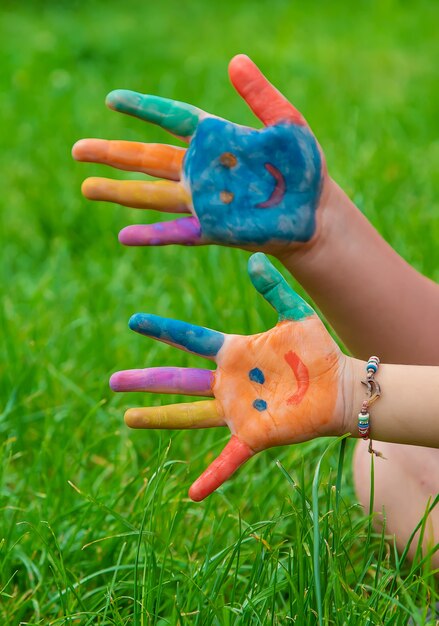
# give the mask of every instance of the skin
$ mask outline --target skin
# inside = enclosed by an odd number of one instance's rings
[[[79,141],[72,149],[76,160],[103,163],[114,167],[151,174],[178,183],[177,195],[193,215],[163,225],[133,226],[121,231],[120,240],[127,245],[149,245],[218,243],[263,251],[277,256],[305,288],[335,329],[345,344],[357,358],[366,359],[372,354],[378,354],[383,362],[431,365],[439,364],[439,337],[436,331],[439,314],[439,287],[409,266],[381,237],[328,174],[323,153],[320,148],[320,178],[309,191],[315,202],[315,229],[307,240],[298,233],[288,241],[278,239],[265,223],[267,238],[263,242],[247,232],[244,238],[204,235],[201,218],[208,209],[191,194],[191,180],[185,180],[184,173],[186,152],[181,148],[151,144],[138,144],[88,139]],[[407,517],[405,491],[398,488],[402,476],[412,487],[410,500],[413,517],[419,519],[423,513],[428,499],[439,491],[438,461],[439,453],[436,449],[424,449],[388,443],[381,445],[388,462],[377,461],[375,465],[375,506],[379,514],[386,506],[388,531],[397,533],[398,542],[404,546],[415,524]],[[302,115],[266,79],[248,57],[240,54],[229,63],[231,83],[266,127],[288,124],[301,131],[305,128],[312,134]],[[203,120],[214,117],[192,106],[151,96],[130,96],[131,92],[116,91],[109,95],[107,102],[110,107],[159,125],[190,142],[197,141],[197,129]],[[360,500],[367,508],[370,460],[364,446],[357,446],[354,462],[354,476]],[[88,179],[82,187],[86,197],[119,202],[128,195],[113,187],[109,193],[97,192],[98,179]],[[243,208],[243,221],[254,201],[249,197]],[[431,515],[434,527],[439,528],[439,513],[436,509]],[[306,162],[303,171],[304,179],[312,164]],[[292,213],[297,212],[297,205],[288,204]],[[164,202],[153,207],[163,210]],[[266,216],[272,208],[262,208]],[[220,184],[218,194],[225,189]],[[229,151],[237,150],[234,143]]]
[[[386,533],[390,532],[395,535],[397,548],[403,551],[411,533],[423,516],[428,505],[432,503],[438,491],[437,465],[439,441],[439,366],[395,365],[381,364],[377,376],[383,391],[381,398],[370,409],[374,447],[383,455],[384,459],[378,458],[374,464],[375,479],[375,491],[376,523],[380,525],[384,505],[386,516]],[[358,495],[365,501],[369,498],[370,474],[370,456],[366,442],[360,441],[355,450],[354,463],[354,477]],[[364,391],[357,381],[364,377],[365,365],[363,361],[350,358],[349,365],[354,383],[352,389],[353,405],[344,427],[345,432],[355,432],[358,409],[365,397]],[[438,538],[439,534],[439,519],[436,506],[428,517],[423,545],[425,552],[431,554],[433,567],[439,568]],[[409,550],[409,556],[413,557],[416,551],[418,533]]]

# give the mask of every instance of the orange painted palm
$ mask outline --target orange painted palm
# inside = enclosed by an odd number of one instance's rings
[[[249,273],[254,286],[279,313],[278,325],[266,332],[250,336],[228,335],[208,329],[148,314],[135,314],[130,321],[130,327],[135,331],[215,361],[217,365],[216,371],[187,368],[156,368],[122,371],[113,375],[110,384],[114,391],[149,391],[161,393],[182,393],[190,395],[213,396],[213,400],[156,407],[128,409],[125,418],[127,424],[134,428],[199,428],[228,426],[233,436],[220,455],[191,487],[189,494],[193,500],[202,500],[232,475],[238,467],[257,452],[275,446],[301,442],[320,436],[339,435],[342,430],[344,407],[342,388],[345,358],[311,307],[296,294],[262,253],[257,253],[249,260]]]
[[[190,143],[187,150],[169,145],[95,139],[83,139],[73,147],[73,155],[76,160],[101,163],[125,170],[137,171],[165,179],[160,181],[119,181],[106,178],[88,178],[83,185],[83,193],[88,199],[110,201],[131,207],[191,215],[170,221],[129,226],[121,231],[119,237],[122,244],[151,246],[173,244],[196,245],[215,243],[274,253],[282,252],[316,237],[319,212],[328,179],[323,155],[313,134],[302,115],[263,75],[253,62],[244,55],[239,55],[230,62],[229,72],[233,85],[265,127],[258,130],[231,123],[185,103],[125,90],[116,90],[108,95],[107,104],[112,108],[158,125]]]

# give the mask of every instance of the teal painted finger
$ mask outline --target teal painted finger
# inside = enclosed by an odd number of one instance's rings
[[[269,261],[263,253],[256,253],[250,257],[248,267],[250,278],[254,286],[257,290],[273,307],[279,313],[279,321],[286,320],[292,320],[299,321],[311,316],[316,315],[314,311],[288,284],[282,276]]]
[[[128,90],[116,90],[109,93],[106,99],[106,103],[108,107],[117,111],[131,115],[154,124],[158,125],[172,133],[182,137],[191,137],[195,131],[201,117],[206,115],[202,110],[186,103],[151,95],[146,95]]]

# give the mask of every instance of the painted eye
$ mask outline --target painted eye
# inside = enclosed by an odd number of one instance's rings
[[[225,167],[230,168],[234,168],[237,164],[237,159],[235,155],[229,152],[224,152],[226,153],[221,154],[219,158],[220,163]]]
[[[249,378],[252,382],[256,382],[262,384],[265,382],[265,377],[261,369],[257,368],[253,368],[253,369],[249,371]]]
[[[256,399],[253,403],[253,407],[260,412],[263,411],[267,409],[267,402],[262,399]]]
[[[233,192],[225,191],[221,191],[220,194],[220,200],[225,204],[229,204],[233,201],[234,197],[234,196]]]
[[[264,374],[260,368],[254,368],[249,371],[249,379],[254,382],[261,384],[265,383],[265,378]],[[261,412],[267,409],[267,404],[265,400],[259,398],[254,401],[252,406],[257,410]]]

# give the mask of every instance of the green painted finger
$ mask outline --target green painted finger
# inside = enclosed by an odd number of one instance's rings
[[[256,253],[250,257],[248,267],[250,278],[254,286],[257,290],[273,307],[279,314],[279,321],[286,320],[293,320],[298,321],[316,315],[314,311],[288,284],[282,276],[269,261],[263,253]]]
[[[146,95],[128,90],[116,90],[109,93],[106,99],[106,103],[108,107],[117,111],[128,114],[157,125],[172,133],[181,137],[187,138],[193,135],[201,118],[207,116],[202,110],[186,103],[151,95]]]

